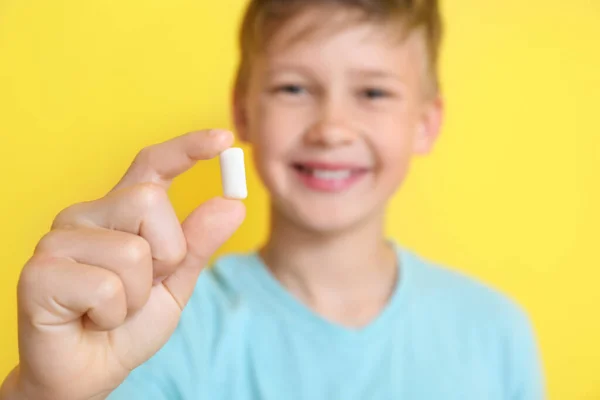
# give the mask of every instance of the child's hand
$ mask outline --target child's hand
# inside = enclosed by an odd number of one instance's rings
[[[23,269],[18,288],[20,363],[11,378],[26,398],[45,399],[79,399],[104,398],[122,382],[131,370],[147,360],[166,343],[178,323],[182,309],[192,294],[198,275],[213,253],[229,238],[242,222],[246,211],[241,202],[219,198],[206,202],[193,212],[184,223],[180,224],[165,192],[172,179],[189,168],[198,160],[213,158],[233,143],[231,132],[206,131],[186,135],[146,149],[139,154],[119,184],[105,198],[72,206],[58,214],[51,230],[39,243],[33,256]]]

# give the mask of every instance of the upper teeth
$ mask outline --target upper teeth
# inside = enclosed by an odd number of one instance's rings
[[[313,169],[312,172],[313,176],[318,179],[331,180],[340,180],[349,178],[351,175],[351,170],[327,170]]]

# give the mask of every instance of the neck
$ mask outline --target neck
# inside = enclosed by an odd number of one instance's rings
[[[325,234],[313,232],[303,228],[273,210],[271,222],[271,236],[265,247],[261,250],[261,255],[273,275],[294,295],[320,314],[348,325],[362,325],[374,317],[387,302],[395,286],[397,269],[395,252],[384,237],[384,215],[378,215],[359,225],[344,231]]]

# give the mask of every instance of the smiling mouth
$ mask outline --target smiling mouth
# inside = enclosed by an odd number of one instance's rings
[[[308,189],[324,192],[340,192],[350,188],[369,172],[369,168],[341,165],[309,163],[294,163],[292,166],[295,171],[302,182]]]
[[[342,180],[347,179],[355,175],[359,175],[368,172],[367,168],[337,166],[315,166],[308,164],[293,163],[293,168],[301,174],[311,176],[317,179],[328,180]]]

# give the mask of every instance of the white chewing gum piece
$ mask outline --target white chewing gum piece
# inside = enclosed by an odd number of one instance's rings
[[[246,199],[248,195],[244,159],[244,151],[240,148],[229,148],[221,153],[219,157],[222,183],[224,197],[239,200]]]

